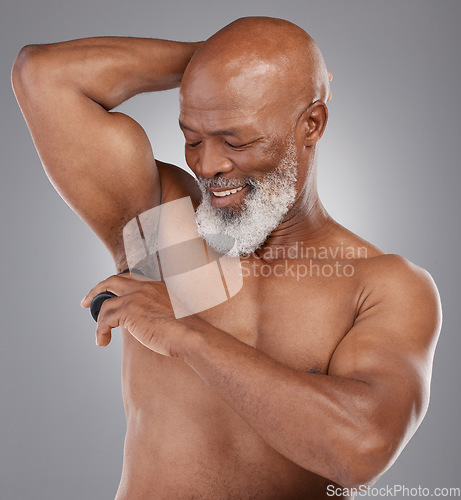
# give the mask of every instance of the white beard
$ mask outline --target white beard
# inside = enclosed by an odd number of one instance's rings
[[[256,180],[248,178],[231,181],[221,178],[216,180],[204,178],[197,179],[202,195],[202,200],[196,211],[196,221],[199,234],[212,247],[220,253],[235,257],[249,255],[262,246],[269,235],[278,227],[296,199],[296,185],[298,170],[294,138],[291,138],[284,156],[275,170]],[[205,187],[234,187],[238,185],[242,185],[242,181],[249,184],[250,188],[239,211],[215,208],[211,203],[211,193]]]

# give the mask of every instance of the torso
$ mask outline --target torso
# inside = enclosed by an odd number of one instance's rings
[[[173,499],[328,499],[327,487],[331,482],[294,464],[266,444],[239,415],[201,380],[199,376],[181,360],[161,356],[144,347],[126,331],[122,330],[123,342],[122,386],[127,422],[123,474],[116,500]],[[261,276],[262,261],[252,258],[242,263],[244,278],[243,288],[228,301],[198,314],[205,320],[289,367],[326,376],[333,352],[354,323],[368,275],[370,258],[382,258],[379,251],[340,226],[336,226],[322,246],[363,248],[359,259],[289,259],[289,265],[294,265],[294,276],[280,267],[274,272],[276,264],[284,264],[283,260],[267,263]],[[307,266],[308,276],[297,279],[296,264]]]
[[[180,360],[164,357],[145,348],[127,332],[123,330],[123,392],[127,416],[127,433],[122,484],[119,499],[184,498],[260,498],[269,499],[326,498],[327,481],[302,469],[281,456],[262,441],[247,424],[202,381],[197,374]],[[314,277],[299,278],[245,276],[243,289],[229,301],[199,314],[208,322],[292,368],[327,375],[330,359],[336,347],[353,324],[358,308],[367,266],[365,261],[353,261],[354,275],[350,277],[318,277],[313,266]],[[313,263],[322,266],[335,265],[334,261],[321,260]],[[293,266],[311,261],[290,261]]]

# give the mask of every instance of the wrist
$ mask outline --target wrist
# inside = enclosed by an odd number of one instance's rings
[[[202,45],[205,42],[201,41],[198,41],[200,42],[181,42],[183,46],[184,50],[184,54],[185,62],[184,71],[187,66],[197,50],[199,50]]]
[[[176,352],[178,357],[183,360],[186,364],[191,365],[196,357],[197,353],[201,352],[202,347],[204,340],[204,332],[208,325],[206,322],[198,318],[188,318],[183,324],[181,328],[180,343]]]

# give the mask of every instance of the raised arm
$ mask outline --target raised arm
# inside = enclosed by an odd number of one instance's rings
[[[109,249],[117,262],[121,259],[120,233],[125,223],[136,215],[158,204],[161,198],[159,175],[149,141],[142,127],[135,121],[122,113],[109,111],[138,93],[165,90],[179,86],[185,68],[199,44],[152,39],[109,37],[100,37],[43,45],[28,45],[21,50],[13,66],[12,80],[14,90],[47,175],[60,194],[71,207],[98,235]]]

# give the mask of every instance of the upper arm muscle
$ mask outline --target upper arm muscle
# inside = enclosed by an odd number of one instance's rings
[[[329,374],[364,381],[372,388],[374,413],[384,433],[395,442],[411,436],[424,415],[428,403],[433,353],[440,326],[440,306],[437,290],[428,273],[397,256],[383,256],[379,262],[380,269],[366,286],[366,295],[353,327],[338,346],[330,362]]]
[[[158,204],[161,196],[157,169],[149,141],[142,127],[132,119],[122,113],[108,112],[77,89],[54,82],[34,85],[29,82],[26,88],[21,81],[14,88],[44,167],[51,181],[63,198],[98,235],[113,254],[118,251],[119,235],[125,223],[136,215]]]

